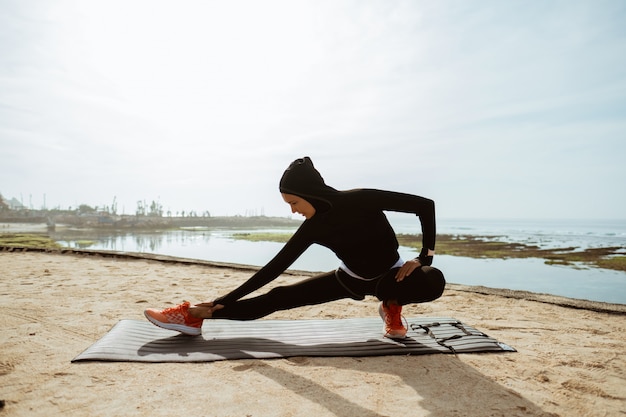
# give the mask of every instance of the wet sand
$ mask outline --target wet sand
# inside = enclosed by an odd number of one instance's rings
[[[405,307],[405,316],[452,316],[518,349],[518,353],[405,356],[361,358],[308,358],[226,361],[211,363],[163,364],[87,362],[70,364],[70,360],[106,333],[119,319],[143,319],[143,308],[171,306],[185,299],[200,303],[231,290],[254,272],[242,266],[173,261],[161,256],[160,260],[73,253],[27,251],[23,252],[0,252],[0,312],[0,399],[6,403],[1,413],[13,416],[160,416],[185,415],[238,416],[549,416],[626,416],[626,306],[591,303],[534,294],[450,285],[442,298],[432,303]],[[377,316],[376,299],[368,298],[361,302],[349,300],[276,313],[266,319],[326,319]],[[305,272],[281,275],[272,285],[282,284],[306,277]]]

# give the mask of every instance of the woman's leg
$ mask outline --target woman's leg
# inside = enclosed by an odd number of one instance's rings
[[[251,320],[263,317],[277,311],[290,309],[307,305],[314,305],[345,298],[350,298],[351,294],[338,282],[334,270],[291,285],[277,287],[262,295],[255,297],[236,301],[213,313],[213,318],[240,320]]]
[[[423,266],[418,268],[410,275],[398,283],[395,279],[395,274],[398,269],[393,269],[380,280],[376,289],[376,296],[382,301],[387,302],[392,300],[401,305],[433,301],[441,296],[445,287],[445,279],[442,272],[436,268],[428,266]]]

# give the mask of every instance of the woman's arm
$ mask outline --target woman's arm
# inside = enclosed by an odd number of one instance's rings
[[[399,282],[409,275],[416,269],[424,265],[431,266],[435,252],[436,234],[435,204],[433,200],[424,197],[408,194],[385,191],[379,191],[375,196],[382,204],[381,209],[385,211],[393,211],[409,213],[413,213],[419,217],[422,234],[422,248],[417,258],[405,262],[397,272],[395,278]]]
[[[362,204],[372,204],[384,211],[391,211],[408,213],[412,213],[418,216],[420,221],[422,236],[422,250],[418,258],[422,261],[422,265],[430,265],[434,254],[436,238],[435,204],[433,200],[420,196],[409,194],[389,191],[369,189],[360,190],[365,200]]]
[[[307,228],[303,224],[277,254],[276,256],[244,283],[228,294],[213,301],[214,305],[225,305],[231,302],[238,300],[243,297],[262,287],[275,279],[287,269],[311,244],[312,240],[308,238]]]

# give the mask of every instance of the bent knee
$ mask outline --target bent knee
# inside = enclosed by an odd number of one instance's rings
[[[427,280],[430,294],[430,301],[437,299],[441,297],[445,289],[446,281],[442,271],[434,267],[430,266],[425,266],[421,268],[424,271],[426,280]]]

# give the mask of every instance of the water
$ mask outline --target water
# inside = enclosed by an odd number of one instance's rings
[[[434,264],[444,272],[448,281],[453,283],[520,290],[598,301],[626,304],[626,272],[607,270],[582,266],[574,267],[547,265],[540,259],[477,259],[437,255]],[[79,248],[81,240],[87,239],[95,241],[87,248],[127,252],[142,252],[196,259],[259,266],[264,265],[279,251],[283,244],[271,242],[252,242],[232,238],[233,233],[258,232],[262,230],[177,230],[164,232],[123,234],[109,233],[101,234],[56,236],[62,245]],[[545,248],[569,247],[573,246],[582,248],[616,246],[626,249],[626,221],[516,221],[442,219],[438,221],[438,232],[444,234],[466,234],[486,236],[504,236],[505,240],[536,245]],[[291,269],[310,271],[325,271],[335,269],[339,262],[333,253],[325,248],[314,245],[292,265]],[[419,223],[414,216],[396,216],[389,217],[397,233],[419,233]],[[414,249],[402,247],[399,252],[404,259],[410,259],[418,255]],[[276,230],[263,229],[269,232],[291,232],[284,229]]]

